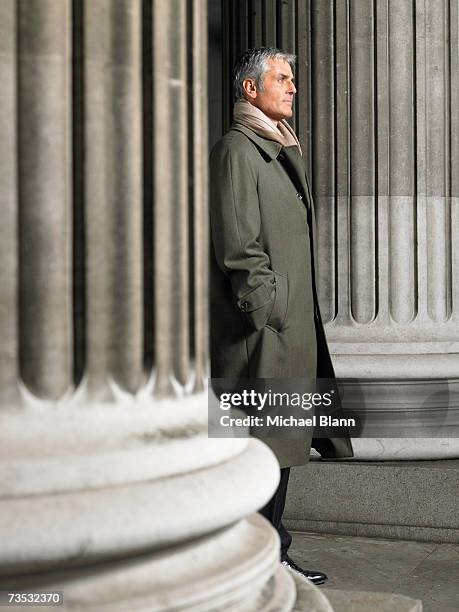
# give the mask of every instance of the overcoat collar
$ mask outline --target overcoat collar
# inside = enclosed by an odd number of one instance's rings
[[[264,138],[258,135],[252,130],[240,124],[236,123],[231,126],[231,129],[239,131],[243,133],[253,142],[267,154],[271,159],[275,159],[279,154],[282,148],[281,144],[275,141]]]
[[[239,131],[243,133],[271,159],[281,158],[280,154],[282,150],[282,156],[286,159],[294,175],[290,177],[297,189],[302,192],[305,198],[308,208],[311,208],[312,198],[302,158],[296,146],[283,147],[280,143],[261,137],[249,128],[240,124],[236,123],[231,126],[231,129]]]
[[[243,133],[271,159],[276,159],[282,151],[285,158],[287,159],[295,173],[297,180],[295,183],[299,182],[305,195],[310,199],[309,187],[307,181],[302,159],[296,146],[284,147],[278,142],[262,137],[246,126],[234,122],[230,129],[238,131]]]

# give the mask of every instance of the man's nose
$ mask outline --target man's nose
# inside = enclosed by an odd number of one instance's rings
[[[290,82],[290,85],[288,93],[290,93],[295,94],[297,91],[295,86],[293,82]]]

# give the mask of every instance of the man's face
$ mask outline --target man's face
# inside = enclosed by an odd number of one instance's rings
[[[253,82],[245,87],[246,96],[251,103],[262,111],[271,119],[276,122],[292,116],[293,112],[293,98],[296,91],[293,74],[289,64],[285,61],[280,59],[271,59],[267,61],[268,67],[263,76],[263,90],[259,92]]]

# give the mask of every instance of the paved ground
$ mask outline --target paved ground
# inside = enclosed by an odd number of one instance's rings
[[[321,570],[330,575],[326,587],[340,589],[397,593],[422,600],[424,612],[459,612],[459,544],[441,544],[353,537],[292,532],[293,542],[290,552],[292,558],[304,567]]]

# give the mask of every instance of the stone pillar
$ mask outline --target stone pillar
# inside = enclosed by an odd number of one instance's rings
[[[15,404],[19,401],[19,367],[18,358],[19,352],[18,313],[17,303],[19,266],[18,247],[18,196],[17,189],[18,155],[17,132],[13,117],[17,116],[17,99],[15,93],[17,89],[17,71],[15,51],[17,42],[16,19],[13,0],[9,0],[0,5],[0,78],[4,85],[0,90],[0,138],[2,145],[0,149],[0,204],[3,220],[0,226],[0,259],[2,263],[0,317],[0,333],[2,340],[0,347],[0,400],[2,405]]]
[[[19,362],[21,379],[29,391],[42,398],[57,399],[71,388],[72,291],[70,270],[71,264],[71,240],[70,119],[70,35],[71,21],[69,0],[57,3],[52,0],[20,0],[16,5],[18,61],[17,66],[17,202],[18,242]]]
[[[75,203],[75,212],[81,219],[74,236],[79,265],[82,269],[85,306],[84,328],[77,331],[84,337],[85,357],[85,381],[89,396],[102,401],[113,401],[114,385],[132,394],[140,388],[143,366],[143,339],[142,214],[143,210],[142,187],[142,142],[141,5],[138,1],[110,3],[103,0],[77,3],[79,11],[75,18],[78,29],[74,42],[76,73],[80,79],[75,83],[76,103],[81,114],[75,118],[75,130],[81,130],[80,150],[75,151],[75,166],[82,164],[78,197]]]
[[[459,389],[459,313],[457,305],[459,270],[458,149],[459,130],[456,109],[458,96],[458,3],[447,0],[420,3],[407,0],[374,3],[363,0],[349,0],[337,3],[327,0],[311,3],[311,108],[300,98],[300,120],[311,113],[312,177],[319,231],[320,299],[337,374],[345,380],[358,379],[345,385],[347,404],[351,409],[379,410],[389,425],[395,410],[400,424],[409,426],[414,434],[426,438],[442,425],[445,439],[450,426],[458,427]],[[358,457],[428,457],[457,456],[459,447],[453,439],[380,441],[385,450],[379,456],[370,441],[355,441]],[[429,408],[434,430],[424,429],[422,409]]]
[[[5,0],[0,7],[0,197],[2,202],[0,328],[0,589],[64,590],[64,610],[226,610],[299,610],[312,598],[320,611],[332,610],[322,593],[279,566],[279,543],[275,531],[256,512],[271,496],[278,481],[278,466],[270,450],[258,440],[208,439],[205,382],[207,374],[207,162],[206,3],[187,0],[59,0]]]

